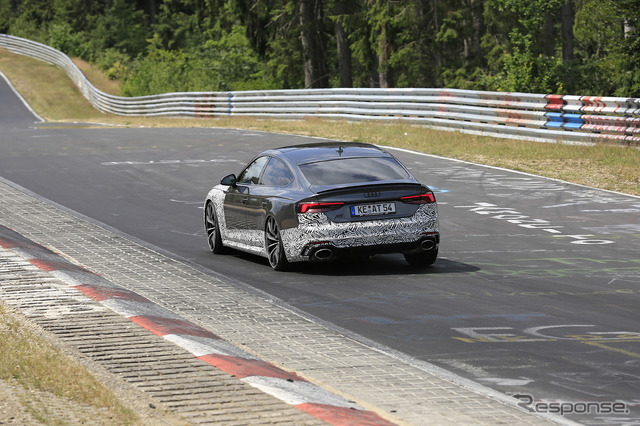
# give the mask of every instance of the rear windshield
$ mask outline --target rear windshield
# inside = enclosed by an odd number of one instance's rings
[[[376,157],[372,158],[344,158],[318,162],[303,164],[299,166],[302,172],[311,185],[317,186],[384,181],[402,180],[410,177],[405,168],[393,158],[385,157]]]

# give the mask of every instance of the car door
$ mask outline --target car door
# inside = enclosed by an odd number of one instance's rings
[[[235,186],[230,186],[225,194],[224,205],[224,210],[226,225],[228,231],[227,238],[241,243],[248,243],[247,229],[248,231],[246,215],[248,202],[252,187],[258,184],[263,169],[270,157],[266,156],[262,156],[251,162],[241,173],[237,179]]]
[[[272,157],[264,168],[258,184],[250,188],[250,193],[247,202],[246,216],[247,228],[253,230],[263,231],[264,229],[267,214],[271,211],[273,200],[280,197],[284,188],[293,181],[293,175],[283,161],[279,160],[278,158]]]

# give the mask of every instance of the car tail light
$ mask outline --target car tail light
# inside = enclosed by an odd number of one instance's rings
[[[314,202],[310,202],[308,203],[301,203],[297,204],[296,209],[298,213],[312,213],[325,212],[338,209],[345,204],[342,202],[326,202],[322,203]]]
[[[401,197],[400,199],[403,203],[414,204],[426,204],[435,202],[435,195],[431,191],[417,195]]]

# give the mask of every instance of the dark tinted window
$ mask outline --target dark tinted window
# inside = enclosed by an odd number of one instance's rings
[[[400,180],[409,178],[410,176],[403,166],[398,163],[394,158],[382,157],[375,158],[347,158],[303,164],[299,167],[311,185],[321,185],[319,186],[351,183],[360,183],[393,180]]]
[[[264,156],[259,158],[254,161],[242,172],[237,181],[238,183],[243,184],[256,184],[259,182],[259,178],[263,168],[270,157]]]
[[[280,160],[272,157],[265,169],[260,183],[267,186],[280,187],[285,187],[293,181],[293,176],[287,166]]]

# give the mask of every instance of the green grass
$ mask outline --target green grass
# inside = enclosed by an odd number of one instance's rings
[[[92,376],[87,369],[56,348],[45,339],[30,329],[25,322],[19,321],[0,304],[0,379],[29,391],[30,398],[21,398],[22,405],[39,421],[46,424],[55,424],[61,420],[52,414],[60,404],[59,400],[70,401],[61,403],[66,407],[75,407],[79,410],[96,410],[113,424],[137,424],[138,419],[135,413],[121,404],[115,395]]]
[[[366,123],[341,120],[328,121],[314,118],[303,120],[276,120],[239,117],[189,119],[169,118],[122,117],[101,113],[91,107],[62,70],[38,61],[0,50],[0,68],[39,114],[48,120],[67,122],[98,122],[129,126],[168,127],[228,127],[331,138],[348,141],[360,141],[409,149],[427,153],[526,172],[599,188],[632,194],[640,195],[640,151],[637,146],[624,146],[606,142],[593,146],[583,146],[543,143],[470,135],[457,132],[439,131],[407,124]],[[119,94],[118,82],[109,81],[99,71],[87,64],[77,61],[78,66],[88,75],[95,86],[108,93]]]

